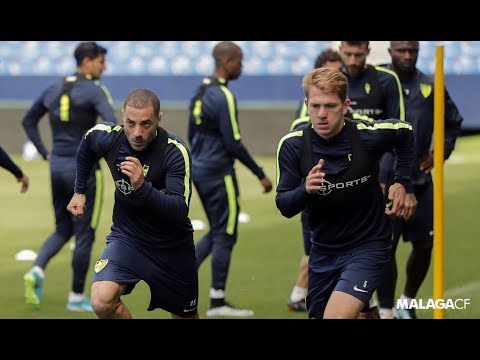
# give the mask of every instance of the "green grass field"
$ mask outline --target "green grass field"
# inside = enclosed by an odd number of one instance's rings
[[[299,217],[288,219],[282,217],[276,208],[274,200],[275,192],[264,194],[258,180],[239,163],[237,167],[240,186],[242,211],[251,216],[251,222],[240,224],[238,241],[233,253],[230,274],[227,286],[227,298],[236,305],[256,310],[254,318],[280,319],[285,318],[300,319],[307,318],[305,314],[290,313],[286,309],[286,303],[297,275],[298,263],[303,251]],[[18,156],[13,157],[30,177],[31,185],[27,194],[19,194],[20,186],[11,174],[4,170],[0,169],[0,281],[2,288],[0,295],[0,318],[20,319],[37,318],[97,318],[93,313],[71,313],[64,310],[71,283],[71,251],[68,245],[52,260],[47,268],[42,308],[36,311],[28,307],[23,300],[23,274],[31,265],[31,261],[16,261],[13,256],[22,249],[31,249],[37,252],[41,244],[53,229],[54,223],[50,194],[48,163],[41,160],[26,163]],[[445,310],[445,318],[480,318],[480,278],[478,267],[480,222],[478,218],[480,171],[480,136],[460,138],[455,152],[444,168],[445,214],[444,298],[469,298],[471,305],[465,310]],[[113,185],[110,176],[106,176],[104,204],[93,252],[86,290],[89,294],[93,265],[103,249],[110,226],[113,195]],[[123,298],[129,307],[134,318],[170,318],[169,314],[161,310],[148,312],[149,292],[145,283],[141,282],[131,294]],[[210,283],[210,263],[206,260],[199,272],[200,293],[199,298],[200,317],[205,317]],[[401,243],[397,252],[399,267],[398,294],[404,282],[405,259],[410,248],[410,243]],[[205,221],[205,215],[195,192],[191,202],[190,218]],[[427,299],[433,296],[433,263],[429,274],[419,294],[419,298]],[[275,167],[274,158],[257,158],[271,179],[275,178]],[[417,311],[419,318],[433,318],[433,312],[429,310]],[[205,231],[195,231],[195,239],[199,239]],[[105,165],[103,174],[108,175]]]

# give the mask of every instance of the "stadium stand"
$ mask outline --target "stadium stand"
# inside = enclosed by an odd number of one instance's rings
[[[151,75],[160,76],[179,75],[183,76],[194,75],[201,75],[211,70],[213,65],[210,53],[216,41],[102,41],[101,44],[109,49],[109,66],[105,74],[111,76],[138,76]],[[75,65],[71,54],[77,42],[73,41],[1,41],[0,46],[0,76],[21,76],[58,75],[74,71]],[[244,75],[301,75],[311,69],[311,59],[331,43],[326,41],[237,41],[245,50]],[[428,73],[433,73],[435,68],[435,46],[445,45],[445,74],[480,74],[480,41],[421,41],[421,50],[419,54],[418,67]]]
[[[160,95],[165,104],[183,108],[191,95],[191,90],[202,76],[213,68],[211,52],[217,41],[98,41],[109,50],[109,60],[104,79],[105,84],[110,88],[115,101],[121,101],[133,87],[150,87]],[[336,48],[338,41],[236,41],[244,50],[243,78],[231,85],[239,101],[264,107],[289,108],[295,106],[301,93],[301,77],[311,69],[312,61],[317,54],[329,46]],[[75,63],[71,54],[78,41],[0,41],[0,106],[29,103],[46,84],[60,75],[75,72]],[[444,45],[444,62],[445,84],[466,119],[462,128],[480,130],[480,118],[475,105],[480,82],[480,41],[421,41],[417,67],[428,74],[433,74],[435,70],[435,50],[438,45]],[[372,41],[372,48],[379,44],[383,49],[377,52],[388,57],[385,42]]]
[[[132,76],[153,75],[158,76],[181,75],[201,75],[210,71],[213,67],[211,53],[216,41],[140,41],[136,42],[120,41],[105,41],[99,42],[109,50],[109,66],[104,75]],[[58,75],[74,71],[75,67],[71,54],[77,42],[69,41],[2,41],[0,45],[0,75],[19,76]],[[245,48],[245,75],[301,75],[311,68],[311,59],[329,45],[326,41],[238,41],[239,45]]]

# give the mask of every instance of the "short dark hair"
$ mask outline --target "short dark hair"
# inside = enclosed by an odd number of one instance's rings
[[[314,64],[314,68],[318,68],[322,67],[328,62],[342,61],[341,60],[341,58],[338,52],[330,48],[326,48],[328,49],[323,50],[317,57]]]
[[[155,116],[158,117],[160,113],[160,100],[158,96],[152,91],[148,89],[143,88],[139,88],[131,91],[127,96],[124,101],[122,109],[125,110],[126,107],[129,106],[139,109],[144,109],[152,105]]]
[[[231,58],[235,56],[238,50],[242,51],[241,50],[239,46],[233,42],[229,41],[222,41],[215,46],[212,52],[215,62],[215,68],[218,69],[220,65],[223,58]]]
[[[94,42],[81,42],[74,51],[74,56],[79,67],[82,63],[84,58],[95,59],[101,55],[105,55],[107,53],[107,49],[101,46]]]

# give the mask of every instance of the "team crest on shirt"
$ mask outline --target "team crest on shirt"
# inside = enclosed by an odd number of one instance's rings
[[[149,166],[144,164],[143,167],[143,171],[144,177],[146,177],[148,173],[149,169]]]
[[[365,83],[365,91],[368,95],[369,94],[371,90],[371,87],[370,83],[366,82],[368,83]]]
[[[424,98],[428,98],[432,91],[432,86],[429,84],[420,83],[420,90]]]
[[[108,259],[101,259],[97,261],[96,261],[94,269],[96,273],[99,273],[108,263]]]

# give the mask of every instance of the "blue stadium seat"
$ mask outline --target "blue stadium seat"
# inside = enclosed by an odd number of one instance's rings
[[[108,49],[108,62],[106,74],[126,76],[165,75],[204,75],[210,73],[213,68],[212,49],[218,41],[99,41],[99,43]],[[59,75],[74,72],[76,65],[72,54],[78,42],[72,41],[2,41],[0,45],[0,75],[11,76]],[[330,44],[325,41],[236,41],[241,47],[244,53],[244,75],[301,75],[312,68],[316,56]],[[435,70],[436,45],[443,45],[445,58],[444,69],[446,74],[476,74],[480,72],[477,60],[480,56],[480,41],[421,41],[417,66],[427,73],[433,74]]]

